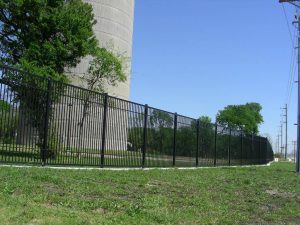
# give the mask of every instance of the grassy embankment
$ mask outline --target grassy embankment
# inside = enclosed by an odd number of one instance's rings
[[[300,176],[296,176],[294,170],[294,164],[288,163],[276,163],[269,167],[229,168],[219,168],[188,170],[173,170],[103,171],[63,170],[32,168],[16,168],[0,167],[0,218],[1,224],[140,224],[261,224],[300,224]]]

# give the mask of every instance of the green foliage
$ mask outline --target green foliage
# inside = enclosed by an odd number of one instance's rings
[[[42,147],[44,140],[44,133],[45,131],[44,126],[47,108],[49,115],[49,120],[50,122],[53,115],[54,109],[53,105],[58,102],[64,90],[64,84],[58,82],[52,81],[52,85],[48,87],[48,80],[38,76],[36,76],[22,72],[16,72],[12,70],[10,72],[9,69],[2,80],[3,83],[8,85],[14,93],[12,101],[19,103],[19,114],[21,114],[24,119],[26,119],[31,127],[37,130],[38,134],[38,139],[37,146]],[[6,117],[7,122],[11,124],[12,119],[8,120]],[[47,104],[47,100],[49,96],[49,107]]]
[[[1,100],[0,101],[0,141],[5,144],[9,144],[13,143],[15,137],[18,121],[18,115],[16,111],[14,109],[8,102]]]
[[[80,149],[82,146],[82,140],[83,128],[86,117],[89,115],[90,101],[96,96],[93,92],[105,92],[105,87],[108,85],[113,86],[117,86],[118,82],[122,82],[126,81],[126,77],[123,66],[124,64],[123,57],[116,54],[104,48],[96,48],[95,55],[93,59],[90,63],[87,73],[83,75],[82,80],[84,84],[87,84],[87,89],[91,90],[92,92],[88,91],[84,92],[83,101],[83,107],[82,116],[78,124],[80,129],[79,130],[79,137],[78,148]],[[113,109],[113,100],[109,104]]]
[[[148,140],[149,151],[155,152],[157,151],[168,155],[172,153],[173,145],[173,137],[174,133],[173,128],[173,120],[172,115],[171,117],[169,113],[154,109],[151,111],[149,120],[150,124],[150,127],[147,132],[149,137]]]
[[[161,127],[159,128],[148,128],[147,132],[148,136],[147,141],[148,142],[147,147],[147,152],[150,153],[154,153],[158,152],[161,154],[170,155],[172,154],[173,144],[173,138],[174,132],[172,128],[165,127]]]
[[[170,114],[166,112],[158,110],[153,110],[150,114],[149,120],[150,126],[147,130],[148,135],[147,140],[148,143],[147,148],[147,153],[154,153],[159,152],[160,154],[173,155],[173,146],[174,130],[173,125],[174,121]],[[197,127],[197,123],[194,119],[189,126],[181,126],[177,127],[176,136],[176,156],[189,156],[196,157]],[[200,119],[200,128],[199,126],[200,134],[200,155],[203,157],[211,156],[207,154],[209,154],[209,150],[213,148],[214,140],[214,127],[211,123],[211,119],[207,116],[203,116],[198,119]],[[143,128],[139,126],[141,126],[142,117],[140,118],[136,118],[136,128],[130,128],[128,134],[128,140],[130,144],[129,149],[137,151],[137,150],[141,150],[143,142]]]
[[[173,144],[173,137],[174,133],[173,126],[173,118],[166,112],[154,109],[150,110],[149,123],[147,130],[147,154],[154,154],[156,153],[169,155],[172,154]],[[128,147],[129,150],[138,151],[142,151],[143,139],[143,134],[144,130],[143,125],[143,119],[144,115],[134,118],[134,127],[129,129],[128,136],[128,142],[130,143]]]
[[[195,157],[196,155],[196,127],[192,126],[184,126],[178,128],[176,134],[176,155],[179,156],[188,156]]]
[[[26,69],[30,72],[36,72],[37,68],[45,73],[37,73],[42,74],[46,73],[49,76],[62,76],[66,67],[72,67],[76,65],[82,57],[89,54],[93,54],[97,44],[92,28],[96,21],[94,20],[91,6],[79,0],[55,0],[51,1],[45,0],[1,0],[0,5],[0,40],[1,44],[0,53],[1,61],[13,65],[20,65],[20,67]]]
[[[248,103],[244,105],[230,105],[219,111],[217,117],[217,122],[222,125],[228,127],[241,129],[246,133],[250,134],[251,133],[257,134],[258,132],[258,126],[263,122],[263,118],[260,112],[262,108],[260,104],[258,103]]]
[[[143,136],[144,128],[142,127],[133,127],[128,129],[128,141],[127,150],[130,151],[142,151],[143,143]]]
[[[51,125],[49,128],[48,134],[47,145],[47,149],[45,153],[45,157],[47,158],[56,159],[56,158],[63,149],[64,149],[63,144],[60,138],[58,137],[57,132],[57,131],[54,125]],[[41,151],[39,150],[43,148],[43,143],[40,142],[37,145],[41,148],[36,150],[40,153]]]
[[[124,57],[116,54],[111,51],[104,48],[97,48],[95,55],[93,59],[90,63],[87,73],[83,75],[82,80],[86,83],[89,90],[100,92],[102,93],[106,91],[104,87],[108,85],[115,86],[120,82],[126,81],[126,76],[124,70]]]
[[[200,119],[199,130],[200,145],[200,149],[199,153],[200,157],[205,158],[212,158],[214,155],[214,142],[215,132],[215,128],[214,124],[211,123],[211,119],[210,118],[206,116],[203,116],[198,119]]]
[[[201,124],[211,124],[212,122],[211,118],[208,116],[203,116],[199,117],[199,120]]]
[[[3,100],[0,100],[0,109],[2,113],[3,111],[6,112],[10,110],[11,109],[11,105],[7,102]]]
[[[96,22],[93,15],[92,6],[80,0],[0,0],[0,59],[2,63],[18,67],[24,71],[44,77],[50,77],[55,81],[67,82],[64,72],[66,68],[76,66],[82,57],[89,55],[95,55],[98,44],[92,28]],[[31,125],[38,130],[39,138],[38,145],[41,146],[43,142],[44,130],[43,124],[46,112],[46,108],[48,86],[47,80],[21,72],[7,72],[3,78],[2,82],[8,85],[16,94],[14,101],[19,101],[21,110],[26,114]],[[59,99],[64,90],[63,86],[57,83],[55,88],[51,88],[50,103],[55,104]],[[49,108],[49,119],[51,119],[53,111],[52,107]],[[51,140],[49,146],[51,149]]]

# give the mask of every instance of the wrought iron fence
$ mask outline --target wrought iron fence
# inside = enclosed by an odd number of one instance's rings
[[[26,163],[48,165],[66,165],[107,167],[134,167],[209,166],[263,164],[273,160],[273,153],[272,148],[267,138],[253,135],[247,135],[240,131],[218,125],[205,122],[173,113],[95,92],[58,81],[30,74],[9,67],[1,66],[0,74],[0,161],[7,163]]]

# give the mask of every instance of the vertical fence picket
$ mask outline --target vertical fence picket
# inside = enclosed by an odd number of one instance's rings
[[[148,115],[148,106],[147,104],[145,105],[144,118],[143,135],[143,139],[142,156],[142,166],[144,169],[145,165],[146,154],[147,140],[147,131]]]
[[[196,128],[196,167],[198,167],[199,163],[199,141],[200,125],[200,121],[198,118]]]
[[[217,160],[217,130],[218,126],[216,121],[215,126],[215,130],[214,139],[215,137],[214,142],[214,166],[216,166]]]
[[[106,133],[107,119],[108,103],[108,95],[106,94],[104,94],[103,111],[103,116],[102,131],[101,154],[101,167],[104,167],[104,157],[106,141]]]
[[[243,133],[242,130],[240,136],[241,136],[240,140],[241,139],[240,141],[241,143],[240,150],[240,163],[242,166],[243,162]]]
[[[261,164],[262,164],[262,160],[261,151],[261,137],[258,137],[259,141],[259,158],[258,163]]]
[[[173,166],[175,166],[176,156],[176,140],[177,124],[177,113],[175,113],[174,118],[174,128],[173,143],[173,164],[172,162]]]
[[[253,163],[253,157],[254,143],[254,135],[252,132],[251,137],[251,152],[250,150],[251,154],[250,152],[250,159],[252,165]]]
[[[49,77],[48,79],[47,84],[46,102],[45,114],[44,119],[44,125],[43,130],[44,128],[43,135],[43,144],[41,157],[42,159],[42,163],[43,167],[46,163],[46,159],[48,154],[48,137],[49,125],[49,121],[51,102],[51,97],[52,81]]]
[[[229,130],[229,136],[228,151],[228,164],[230,167],[231,163],[231,138],[232,132],[230,127]]]

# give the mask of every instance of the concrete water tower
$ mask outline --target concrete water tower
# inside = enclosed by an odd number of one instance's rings
[[[95,19],[98,21],[94,26],[94,32],[99,42],[100,47],[105,47],[129,59],[124,62],[125,73],[127,78],[126,82],[119,83],[117,86],[106,86],[105,88],[107,93],[112,96],[127,100],[129,99],[130,89],[131,56],[132,48],[133,23],[134,15],[134,0],[82,0],[92,5]],[[57,104],[57,112],[64,111],[69,112],[60,118],[57,116],[60,127],[68,128],[60,131],[62,141],[67,147],[80,149],[83,148],[100,149],[102,145],[103,111],[103,106],[98,98],[90,103],[89,111],[84,122],[83,127],[80,122],[84,111],[83,108],[84,103],[78,100],[76,94],[68,100],[64,99],[64,103],[70,101],[72,104]],[[120,110],[113,107],[108,108],[106,124],[106,128],[105,149],[122,150],[126,150],[127,146],[129,117],[128,111],[129,107],[129,103],[121,102],[115,99],[109,99],[110,104],[118,106],[119,104]],[[85,87],[86,85],[77,77],[81,77],[87,71],[91,57],[84,57],[76,68],[68,69],[71,82],[75,85]]]
[[[106,47],[110,48],[113,47],[114,51],[116,51],[124,56],[129,59],[125,66],[126,70],[127,82],[121,83],[115,87],[110,86],[106,87],[108,94],[117,97],[128,100],[130,92],[130,81],[131,63],[132,41],[133,30],[134,10],[134,0],[83,0],[83,1],[92,5],[94,13],[95,19],[98,21],[94,27],[94,31],[97,38],[101,47]],[[83,59],[79,65],[75,69],[71,70],[71,74],[74,76],[73,83],[77,84],[76,76],[80,76],[87,70],[89,63],[89,57]]]
[[[57,103],[53,106],[53,117],[50,122],[50,131],[57,140],[68,149],[77,149],[81,151],[85,149],[95,149],[95,153],[99,153],[102,145],[103,111],[103,105],[99,104],[101,102],[98,97],[94,104],[90,103],[89,112],[84,122],[81,136],[79,131],[82,126],[79,125],[83,114],[83,109],[82,92],[78,89],[73,89],[72,87],[65,90],[65,96],[61,98],[61,102]],[[113,50],[116,51],[129,59],[125,64],[127,81],[114,87],[108,85],[106,88],[108,94],[128,101],[130,90],[131,55],[132,49],[133,20],[134,16],[134,0],[82,0],[92,5],[95,18],[97,22],[94,27],[94,31],[99,43],[100,47],[109,47],[113,46]],[[105,148],[116,150],[127,150],[127,133],[129,120],[129,116],[126,110],[129,105],[122,102],[122,111],[109,107],[107,118],[106,139]],[[37,143],[37,131],[30,126],[27,122],[26,116],[20,119],[20,127],[22,128],[18,133],[17,144],[33,143]],[[86,57],[74,68],[68,68],[66,72],[69,74],[72,83],[79,86],[86,86],[77,78],[87,72],[89,64],[90,57]]]

